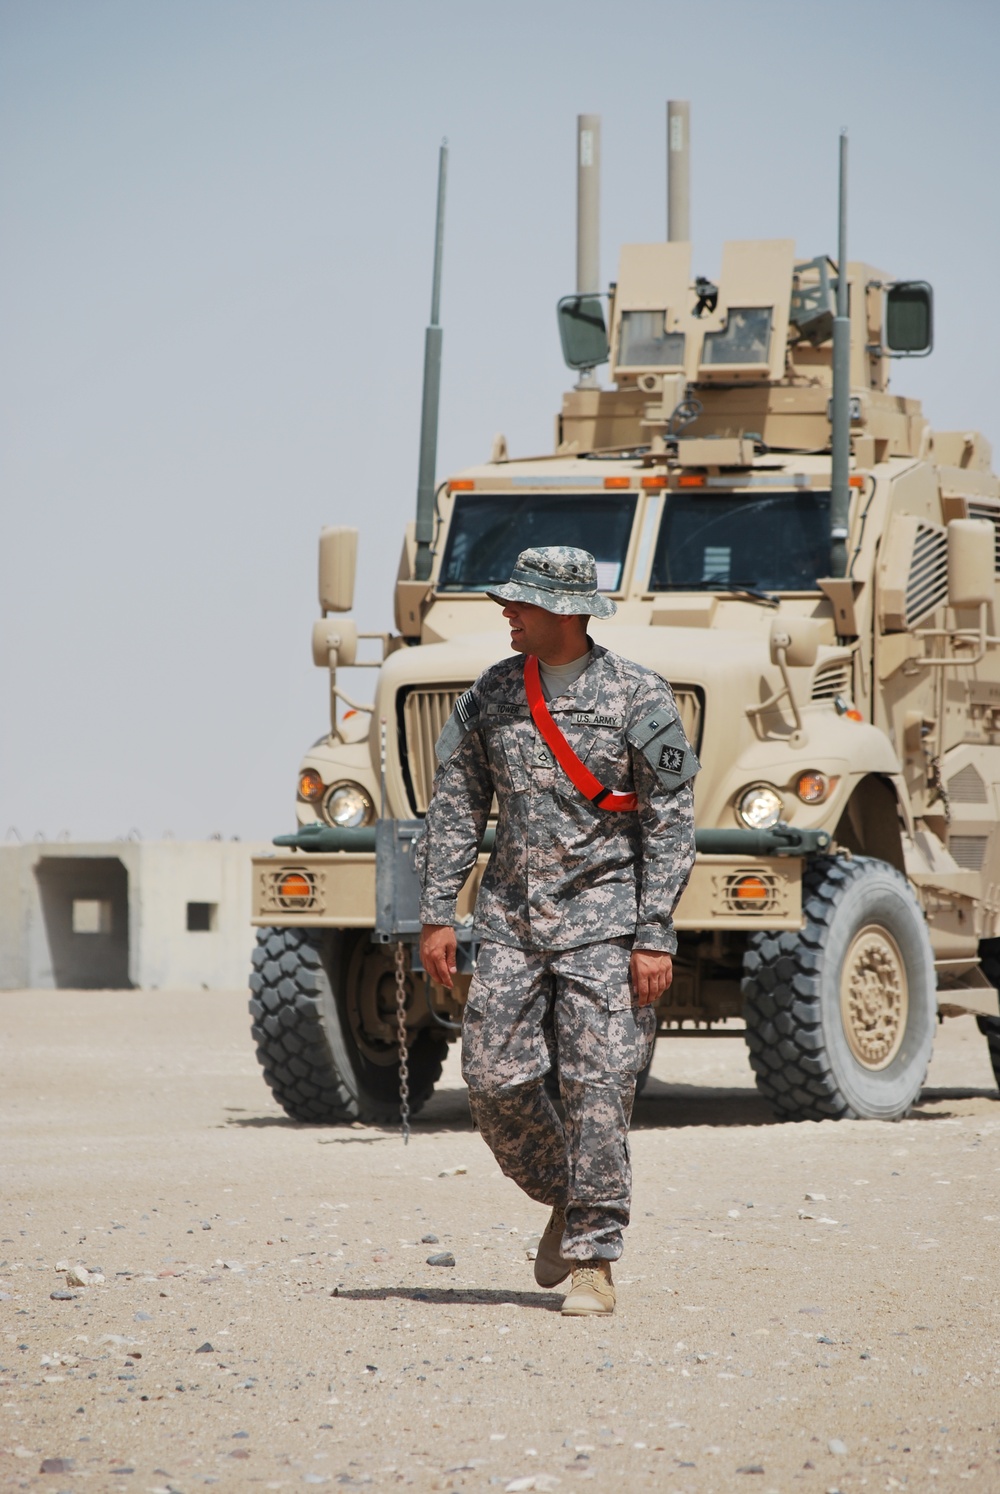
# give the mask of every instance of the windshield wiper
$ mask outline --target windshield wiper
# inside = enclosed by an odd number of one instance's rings
[[[768,606],[777,607],[779,603],[779,597],[763,591],[749,582],[733,581],[722,575],[715,575],[696,581],[681,583],[668,583],[667,589],[683,591],[688,590],[703,590],[712,589],[750,598]]]

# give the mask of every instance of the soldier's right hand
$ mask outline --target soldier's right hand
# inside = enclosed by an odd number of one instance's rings
[[[453,986],[453,976],[457,970],[456,954],[457,950],[455,931],[452,925],[426,925],[422,926],[420,942],[421,961],[431,981],[450,990]]]

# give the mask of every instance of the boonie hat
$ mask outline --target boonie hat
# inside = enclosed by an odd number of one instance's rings
[[[595,557],[583,549],[565,546],[532,547],[519,554],[509,582],[486,591],[495,601],[531,603],[558,615],[580,614],[603,618],[613,616],[617,609],[614,601],[600,594],[597,589],[597,569]]]

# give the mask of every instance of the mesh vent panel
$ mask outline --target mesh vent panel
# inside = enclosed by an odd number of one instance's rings
[[[850,698],[852,693],[852,673],[851,660],[834,660],[821,666],[817,671],[810,696],[813,701],[833,700],[838,695]]]
[[[1000,511],[986,505],[969,501],[968,506],[968,518],[973,519],[985,519],[993,523],[995,535],[994,545],[995,565],[995,574],[1000,575]]]
[[[949,837],[948,847],[951,854],[958,865],[964,870],[979,871],[982,867],[985,858],[988,836],[953,835]]]
[[[988,799],[985,783],[974,765],[970,763],[948,780],[947,791],[950,799],[959,803],[987,803]]]
[[[920,524],[917,530],[906,589],[906,624],[908,628],[944,603],[947,593],[947,543],[945,529]]]

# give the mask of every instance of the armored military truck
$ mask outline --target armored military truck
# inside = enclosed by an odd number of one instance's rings
[[[253,1031],[266,1080],[290,1117],[320,1123],[395,1119],[427,1100],[458,1027],[476,952],[470,919],[492,832],[459,901],[460,970],[454,993],[430,984],[419,964],[412,850],[432,790],[436,740],[460,693],[507,651],[506,630],[485,589],[506,579],[522,547],[559,543],[590,549],[617,616],[591,626],[594,638],[670,679],[684,728],[703,765],[696,782],[697,864],[676,912],[675,980],[658,1005],[659,1035],[744,1032],[758,1087],[781,1119],[900,1118],[919,1096],[940,1018],[976,1013],[1000,1078],[1000,640],[996,612],[1000,557],[1000,490],[987,441],[977,431],[933,431],[918,402],[889,390],[892,359],[930,352],[932,295],[925,283],[900,280],[846,255],[846,140],[842,140],[838,256],[803,258],[790,239],[726,242],[717,282],[694,276],[686,217],[686,109],[670,105],[671,227],[665,242],[625,245],[609,292],[596,285],[596,188],[600,122],[580,117],[577,292],[558,304],[563,351],[578,380],[562,400],[551,454],[514,459],[499,437],[487,461],[434,482],[442,173],[417,515],[406,531],[395,589],[395,629],[363,643],[350,617],[357,533],[339,527],[322,532],[314,658],[330,677],[331,729],[306,753],[297,776],[297,830],[253,862],[253,920],[259,931],[251,978]],[[357,663],[359,648],[377,654],[373,703],[347,699],[337,669]]]

